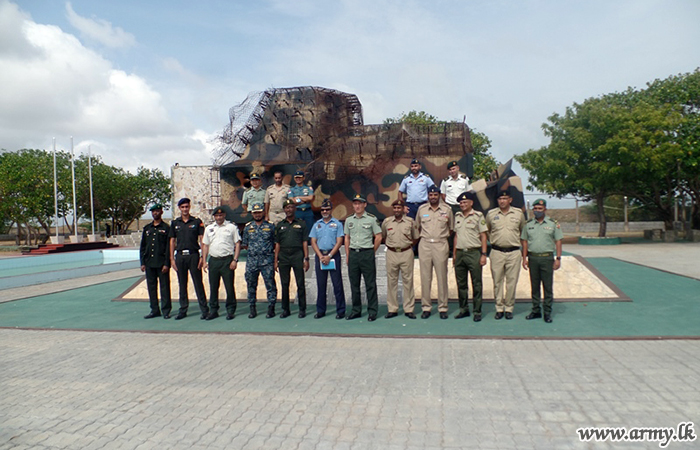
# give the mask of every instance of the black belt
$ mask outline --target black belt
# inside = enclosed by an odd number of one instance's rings
[[[183,250],[177,250],[178,255],[183,256],[188,256],[191,254],[195,254],[199,255],[199,251],[197,250],[181,249]]]
[[[228,255],[226,256],[218,257],[210,256],[210,259],[221,260],[228,259],[226,258],[231,258],[234,256],[232,255]]]
[[[358,249],[350,248],[350,251],[357,252],[372,251],[375,249],[373,248],[364,248]]]
[[[553,252],[537,253],[532,252],[528,252],[528,256],[541,257],[551,257],[553,256]]]
[[[403,248],[396,248],[388,246],[386,246],[390,251],[397,252],[403,252],[408,250],[412,248],[412,246],[410,246]]]
[[[520,250],[520,247],[500,247],[492,244],[492,248],[495,250],[506,253],[515,251]]]
[[[329,250],[325,250],[319,249],[322,255],[324,255],[324,256],[329,254],[332,250],[333,249]]]

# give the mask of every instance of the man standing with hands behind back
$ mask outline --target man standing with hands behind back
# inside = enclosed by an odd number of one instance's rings
[[[207,319],[208,311],[207,301],[202,279],[202,273],[203,261],[199,254],[200,246],[204,232],[204,226],[201,220],[190,215],[190,199],[184,197],[177,203],[182,216],[172,221],[170,232],[170,254],[171,264],[177,273],[179,285],[180,310],[174,320],[180,320],[186,318],[189,304],[188,293],[188,272],[191,274],[201,313],[201,320]],[[177,256],[174,255],[177,249]]]
[[[150,313],[143,318],[148,319],[163,315],[164,319],[169,319],[171,310],[170,270],[169,243],[169,225],[162,220],[163,207],[159,204],[154,204],[150,209],[154,221],[144,227],[140,247],[140,253],[141,271],[146,273],[146,278],[150,304]],[[160,283],[161,306],[159,309],[157,290]]]
[[[522,247],[523,267],[530,272],[532,303],[532,311],[525,319],[530,320],[542,317],[540,306],[540,283],[544,289],[544,322],[549,323],[553,322],[551,317],[553,300],[553,272],[560,268],[561,261],[563,233],[559,224],[554,220],[546,216],[546,200],[537,198],[533,204],[533,212],[534,218],[527,222],[521,233]]]
[[[234,272],[236,268],[240,252],[240,237],[237,226],[225,220],[226,214],[222,207],[218,207],[212,212],[216,222],[206,227],[203,239],[203,266],[205,271],[209,270],[209,280],[210,292],[209,313],[205,320],[212,320],[218,317],[219,301],[219,287],[222,278],[226,292],[226,300],[227,320],[234,319],[237,304],[234,287]]]

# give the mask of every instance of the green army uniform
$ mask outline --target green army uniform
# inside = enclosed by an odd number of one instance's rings
[[[252,187],[244,192],[241,204],[247,207],[256,203],[264,204],[266,190],[262,188],[256,189]]]
[[[282,291],[282,306],[283,314],[289,315],[290,303],[290,281],[291,270],[293,270],[297,287],[297,294],[300,318],[305,315],[306,307],[306,297],[304,267],[304,255],[303,246],[305,242],[305,236],[307,235],[305,222],[297,217],[291,222],[285,219],[275,225],[275,242],[279,245],[278,266]]]
[[[456,247],[454,265],[454,270],[458,288],[458,295],[460,311],[465,316],[469,316],[468,295],[468,276],[471,276],[473,296],[473,306],[475,315],[481,315],[483,287],[482,282],[482,268],[480,261],[482,250],[481,234],[488,231],[485,219],[482,213],[472,209],[466,217],[461,210],[455,216],[455,225]]]
[[[553,267],[556,248],[556,242],[564,238],[561,228],[557,221],[545,216],[541,223],[533,218],[527,222],[521,233],[521,239],[528,243],[528,261],[531,285],[532,303],[532,311],[535,315],[540,313],[540,284],[544,290],[544,303],[543,310],[545,317],[550,316],[552,311],[553,297]]]
[[[378,310],[378,298],[376,284],[376,264],[374,250],[374,238],[376,234],[381,234],[381,228],[375,216],[365,211],[361,218],[354,214],[345,219],[344,232],[350,239],[348,263],[348,268],[352,297],[352,310],[351,315],[360,315],[362,310],[360,286],[360,276],[364,278],[368,303],[367,307],[368,315],[376,317]]]

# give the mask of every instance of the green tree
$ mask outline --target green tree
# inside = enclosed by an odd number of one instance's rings
[[[499,163],[490,152],[492,144],[487,135],[474,129],[470,129],[472,146],[474,150],[473,157],[473,179],[488,179],[490,174],[498,168]],[[382,124],[389,125],[400,123],[405,123],[413,125],[421,125],[444,124],[449,122],[440,120],[436,117],[423,111],[418,111],[412,110],[407,113],[403,113],[395,118],[386,118]]]

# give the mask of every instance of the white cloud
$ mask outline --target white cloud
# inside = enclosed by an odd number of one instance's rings
[[[118,27],[113,27],[111,23],[102,19],[90,19],[81,16],[74,11],[70,2],[66,2],[66,16],[71,25],[80,31],[82,36],[92,39],[110,48],[126,48],[136,45],[136,40],[135,36]]]

